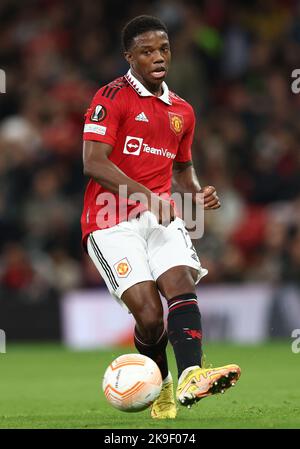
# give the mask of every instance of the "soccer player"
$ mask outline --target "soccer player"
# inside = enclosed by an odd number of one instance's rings
[[[160,396],[151,407],[151,416],[158,419],[175,418],[177,411],[173,390],[173,380],[168,368],[166,348],[169,339],[174,351],[178,370],[177,402],[184,406],[189,406],[207,396],[224,391],[235,384],[241,374],[238,365],[229,365],[217,368],[206,369],[201,366],[202,351],[201,344],[201,318],[198,306],[195,284],[208,272],[201,265],[182,220],[176,212],[174,202],[170,199],[172,175],[182,192],[191,192],[195,201],[199,192],[203,194],[204,209],[218,209],[220,205],[215,188],[211,186],[201,188],[193,167],[191,152],[195,122],[193,109],[188,103],[169,90],[165,82],[171,58],[167,27],[158,19],[151,16],[139,16],[127,23],[122,32],[124,55],[130,67],[127,74],[98,89],[86,114],[83,151],[84,173],[90,178],[85,194],[82,220],[83,241],[88,253],[104,280],[111,294],[131,312],[136,322],[134,340],[137,350],[155,361],[161,370],[163,386]],[[164,326],[162,305],[159,293],[167,300],[169,310],[167,330]],[[131,194],[139,194],[139,200],[132,199]]]

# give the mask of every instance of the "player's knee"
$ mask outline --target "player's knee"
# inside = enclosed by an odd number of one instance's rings
[[[143,341],[147,343],[153,343],[157,341],[161,335],[163,331],[164,327],[164,323],[163,316],[162,312],[157,310],[151,310],[146,308],[141,315],[137,321],[137,324],[139,332],[143,338]]]
[[[187,293],[195,292],[195,284],[194,273],[188,267],[184,268],[176,267],[170,271],[169,275],[162,279],[160,283],[159,288],[163,296],[168,300],[175,297],[175,296]],[[176,280],[174,283],[174,279]]]

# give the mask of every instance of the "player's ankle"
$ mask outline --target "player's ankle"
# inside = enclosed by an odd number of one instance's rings
[[[189,366],[183,370],[179,377],[178,382],[179,383],[181,382],[190,371],[196,368],[200,368],[200,365],[192,365],[194,366]]]
[[[190,371],[197,368],[201,368],[200,367],[199,365],[192,365],[194,366],[190,366],[184,369],[180,375],[179,380],[178,378],[178,383],[180,383],[188,373]]]

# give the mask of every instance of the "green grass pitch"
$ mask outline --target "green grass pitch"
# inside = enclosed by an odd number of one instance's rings
[[[149,415],[149,410],[140,413],[128,414],[114,409],[107,403],[100,386],[103,374],[108,364],[118,355],[135,351],[127,348],[114,348],[104,351],[72,351],[60,346],[50,345],[8,345],[6,354],[0,354],[0,428],[86,428],[125,429],[136,428],[149,429],[252,428],[300,428],[300,354],[294,354],[291,350],[291,343],[287,341],[258,345],[239,346],[228,344],[205,344],[206,361],[216,366],[229,363],[238,363],[242,370],[242,375],[237,385],[224,394],[206,398],[189,410],[181,407],[175,420],[162,421],[152,420]],[[176,379],[176,371],[173,354],[170,350],[169,355],[171,371]]]

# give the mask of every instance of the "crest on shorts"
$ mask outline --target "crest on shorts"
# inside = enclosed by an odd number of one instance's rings
[[[169,113],[169,118],[170,126],[173,132],[178,135],[182,133],[183,129],[184,120],[182,115],[170,112]]]
[[[132,269],[127,258],[124,258],[121,260],[115,264],[114,263],[114,267],[118,276],[118,277],[122,278],[127,277],[132,270]]]

